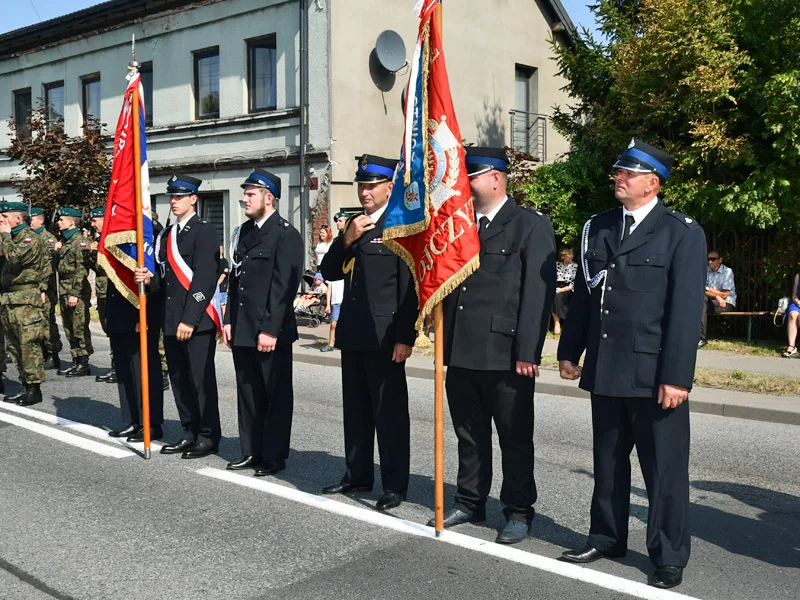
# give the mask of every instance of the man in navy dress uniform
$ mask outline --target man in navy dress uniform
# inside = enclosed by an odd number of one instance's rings
[[[187,175],[175,175],[169,180],[167,191],[174,220],[171,226],[163,230],[158,239],[156,259],[160,267],[159,291],[164,301],[164,343],[170,380],[182,427],[181,437],[177,443],[164,446],[160,451],[164,454],[179,454],[186,459],[201,458],[217,451],[221,433],[216,375],[214,359],[215,355],[217,326],[206,310],[216,290],[220,256],[218,236],[213,226],[200,218],[195,211],[201,180]],[[177,249],[177,255],[169,260],[170,246]],[[177,236],[174,247],[172,236]],[[189,273],[180,269],[182,264]]]
[[[583,228],[581,261],[567,322],[559,342],[558,357],[562,379],[580,379],[580,387],[591,392],[594,451],[594,488],[589,536],[585,546],[564,552],[561,560],[578,563],[625,555],[627,547],[631,476],[630,453],[635,445],[649,497],[647,549],[655,568],[650,584],[666,589],[680,584],[690,554],[688,461],[689,457],[689,415],[688,396],[693,380],[705,282],[706,243],[703,230],[694,219],[664,206],[658,197],[674,163],[671,156],[635,138],[615,163],[615,194],[622,207],[594,216]],[[583,351],[587,352],[582,369],[578,364]]]
[[[243,457],[226,465],[229,470],[255,469],[255,476],[272,475],[284,469],[289,452],[293,411],[292,344],[299,338],[292,304],[302,275],[304,245],[299,232],[278,214],[276,204],[281,194],[281,181],[279,177],[263,169],[257,169],[243,182],[244,196],[242,202],[248,220],[234,231],[230,250],[232,265],[224,330],[225,341],[231,347],[236,372],[240,441]]]
[[[444,526],[451,527],[467,521],[485,521],[485,507],[492,480],[492,420],[496,424],[502,456],[503,482],[500,495],[507,523],[496,539],[497,543],[512,544],[526,539],[533,517],[537,491],[534,476],[534,389],[556,284],[556,252],[553,228],[550,220],[538,212],[520,207],[506,195],[508,165],[505,151],[500,148],[468,147],[466,159],[480,239],[480,267],[444,300],[445,363],[448,367],[446,386],[449,407],[458,441],[459,466],[454,507],[445,513]]]
[[[410,428],[405,362],[411,354],[416,335],[415,325],[418,313],[418,304],[413,280],[407,264],[383,244],[384,216],[391,191],[396,160],[365,154],[359,158],[355,180],[358,184],[358,194],[364,213],[351,218],[340,236],[333,243],[322,261],[321,272],[327,281],[344,280],[344,294],[336,334],[335,346],[341,350],[346,471],[342,480],[323,489],[325,494],[372,491],[374,473],[373,460],[375,434],[378,440],[383,494],[375,505],[380,511],[398,507],[405,498],[409,479],[410,457]]]

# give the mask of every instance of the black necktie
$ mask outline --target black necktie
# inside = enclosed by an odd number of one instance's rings
[[[632,214],[625,214],[625,225],[622,240],[623,243],[630,235],[631,229],[635,221],[635,220]]]
[[[484,215],[479,220],[480,227],[479,230],[479,238],[482,239],[485,235],[489,225],[490,221],[488,217]]]

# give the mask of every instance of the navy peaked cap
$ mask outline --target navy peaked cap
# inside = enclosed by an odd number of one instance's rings
[[[654,173],[663,181],[668,180],[674,160],[672,156],[634,137],[630,142],[627,149],[619,156],[613,168],[642,173]]]
[[[373,155],[365,154],[356,158],[357,162],[357,169],[354,181],[366,183],[374,183],[393,180],[396,165],[398,161],[395,159],[389,159]]]
[[[199,187],[202,183],[202,180],[185,174],[173,174],[167,184],[167,195],[198,195]]]
[[[503,172],[508,172],[508,160],[506,152],[503,148],[486,147],[473,147],[466,147],[466,165],[469,176],[472,177],[494,169]]]
[[[255,169],[248,177],[241,186],[243,189],[249,186],[261,187],[270,190],[276,198],[280,198],[281,194],[281,179],[276,175],[264,169]]]

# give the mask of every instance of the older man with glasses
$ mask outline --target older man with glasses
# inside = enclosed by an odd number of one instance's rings
[[[707,344],[707,315],[709,311],[715,314],[735,310],[737,297],[735,289],[734,274],[732,269],[722,264],[722,256],[716,250],[710,250],[707,255],[707,268],[705,294],[701,324],[700,338],[698,342],[698,348],[701,348]]]

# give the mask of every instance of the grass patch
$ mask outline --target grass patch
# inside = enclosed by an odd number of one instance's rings
[[[707,350],[718,351],[742,355],[775,357],[780,355],[786,348],[786,344],[775,340],[763,340],[765,341],[753,340],[750,346],[744,340],[730,339],[715,339],[707,341],[708,343],[700,352]]]
[[[695,372],[694,383],[699,386],[733,390],[752,393],[782,396],[800,396],[800,380],[757,374],[746,373],[740,370],[726,371],[698,367]]]

